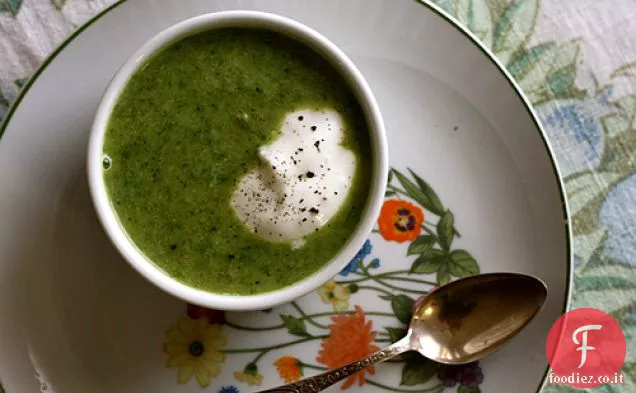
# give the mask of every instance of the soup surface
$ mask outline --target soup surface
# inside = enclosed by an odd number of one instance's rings
[[[130,238],[144,254],[166,273],[187,285],[216,293],[248,295],[280,289],[310,275],[325,265],[345,244],[360,220],[369,190],[371,161],[368,130],[360,106],[348,86],[327,61],[303,45],[276,33],[247,29],[224,29],[202,33],[176,42],[153,57],[132,77],[119,97],[109,121],[104,144],[104,177],[110,200],[123,227]],[[238,189],[248,174],[267,168],[262,151],[282,138],[284,129],[306,133],[308,146],[318,152],[330,140],[312,139],[310,119],[316,119],[316,113],[331,113],[339,119],[341,134],[333,144],[353,157],[352,175],[347,177],[348,184],[340,189],[326,189],[340,183],[328,180],[332,173],[338,174],[341,168],[320,164],[320,177],[309,171],[298,181],[310,179],[323,188],[320,197],[328,205],[330,196],[340,195],[339,204],[328,219],[321,215],[321,207],[298,204],[298,225],[312,221],[317,227],[300,239],[276,241],[276,233],[259,234],[257,226],[245,218],[246,210],[239,214],[232,202],[244,189]],[[295,146],[291,152],[279,151],[280,155],[289,154],[290,161],[301,161],[309,150]],[[253,214],[260,214],[256,204],[265,201],[254,201]]]

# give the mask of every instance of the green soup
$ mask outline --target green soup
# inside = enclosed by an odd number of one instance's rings
[[[369,189],[370,154],[368,130],[361,109],[352,92],[330,64],[305,46],[275,33],[248,29],[224,29],[199,34],[176,42],[152,58],[130,80],[118,99],[108,124],[104,145],[104,178],[111,202],[125,231],[140,250],[166,273],[187,285],[216,293],[239,294],[255,294],[280,289],[310,275],[325,265],[343,246],[359,223]],[[356,155],[356,172],[345,202],[328,224],[307,237],[304,247],[295,250],[287,243],[276,243],[263,240],[245,226],[229,204],[238,181],[259,163],[258,149],[276,138],[285,114],[304,108],[321,109],[330,108],[340,113],[345,125],[344,146]]]

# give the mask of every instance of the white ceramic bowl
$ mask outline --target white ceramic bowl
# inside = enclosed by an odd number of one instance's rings
[[[376,100],[362,74],[345,54],[325,37],[299,22],[273,14],[251,11],[226,11],[199,16],[179,23],[158,34],[131,56],[118,71],[108,87],[98,108],[90,137],[88,153],[88,173],[90,192],[99,218],[107,234],[117,249],[133,267],[147,279],[165,291],[190,303],[210,308],[226,310],[255,310],[264,309],[288,302],[318,288],[334,276],[354,257],[372,230],[381,207],[385,191],[388,172],[388,152],[383,121]],[[272,292],[247,296],[218,294],[194,288],[181,283],[165,273],[139,250],[120,224],[117,216],[109,200],[103,177],[103,143],[108,121],[119,95],[129,79],[153,54],[180,39],[205,31],[227,27],[250,28],[261,28],[281,33],[309,46],[332,64],[343,76],[356,96],[365,114],[370,134],[372,150],[372,184],[362,219],[349,240],[333,259],[325,263],[324,267],[307,278],[292,285]]]

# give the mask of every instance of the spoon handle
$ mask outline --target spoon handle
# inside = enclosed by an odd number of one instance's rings
[[[410,334],[399,341],[361,360],[350,363],[339,368],[328,371],[293,383],[262,391],[259,393],[312,393],[322,391],[336,383],[366,368],[382,362],[408,351],[412,350]]]

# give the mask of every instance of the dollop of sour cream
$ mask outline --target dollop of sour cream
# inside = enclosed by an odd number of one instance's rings
[[[341,116],[334,110],[302,110],[287,115],[283,121],[279,136],[273,143],[261,147],[259,153],[261,164],[241,179],[234,192],[231,204],[236,213],[249,229],[265,240],[275,242],[291,242],[294,248],[301,247],[304,243],[303,238],[327,224],[343,204],[351,187],[356,165],[356,157],[352,152],[341,145],[344,137],[344,126]]]

